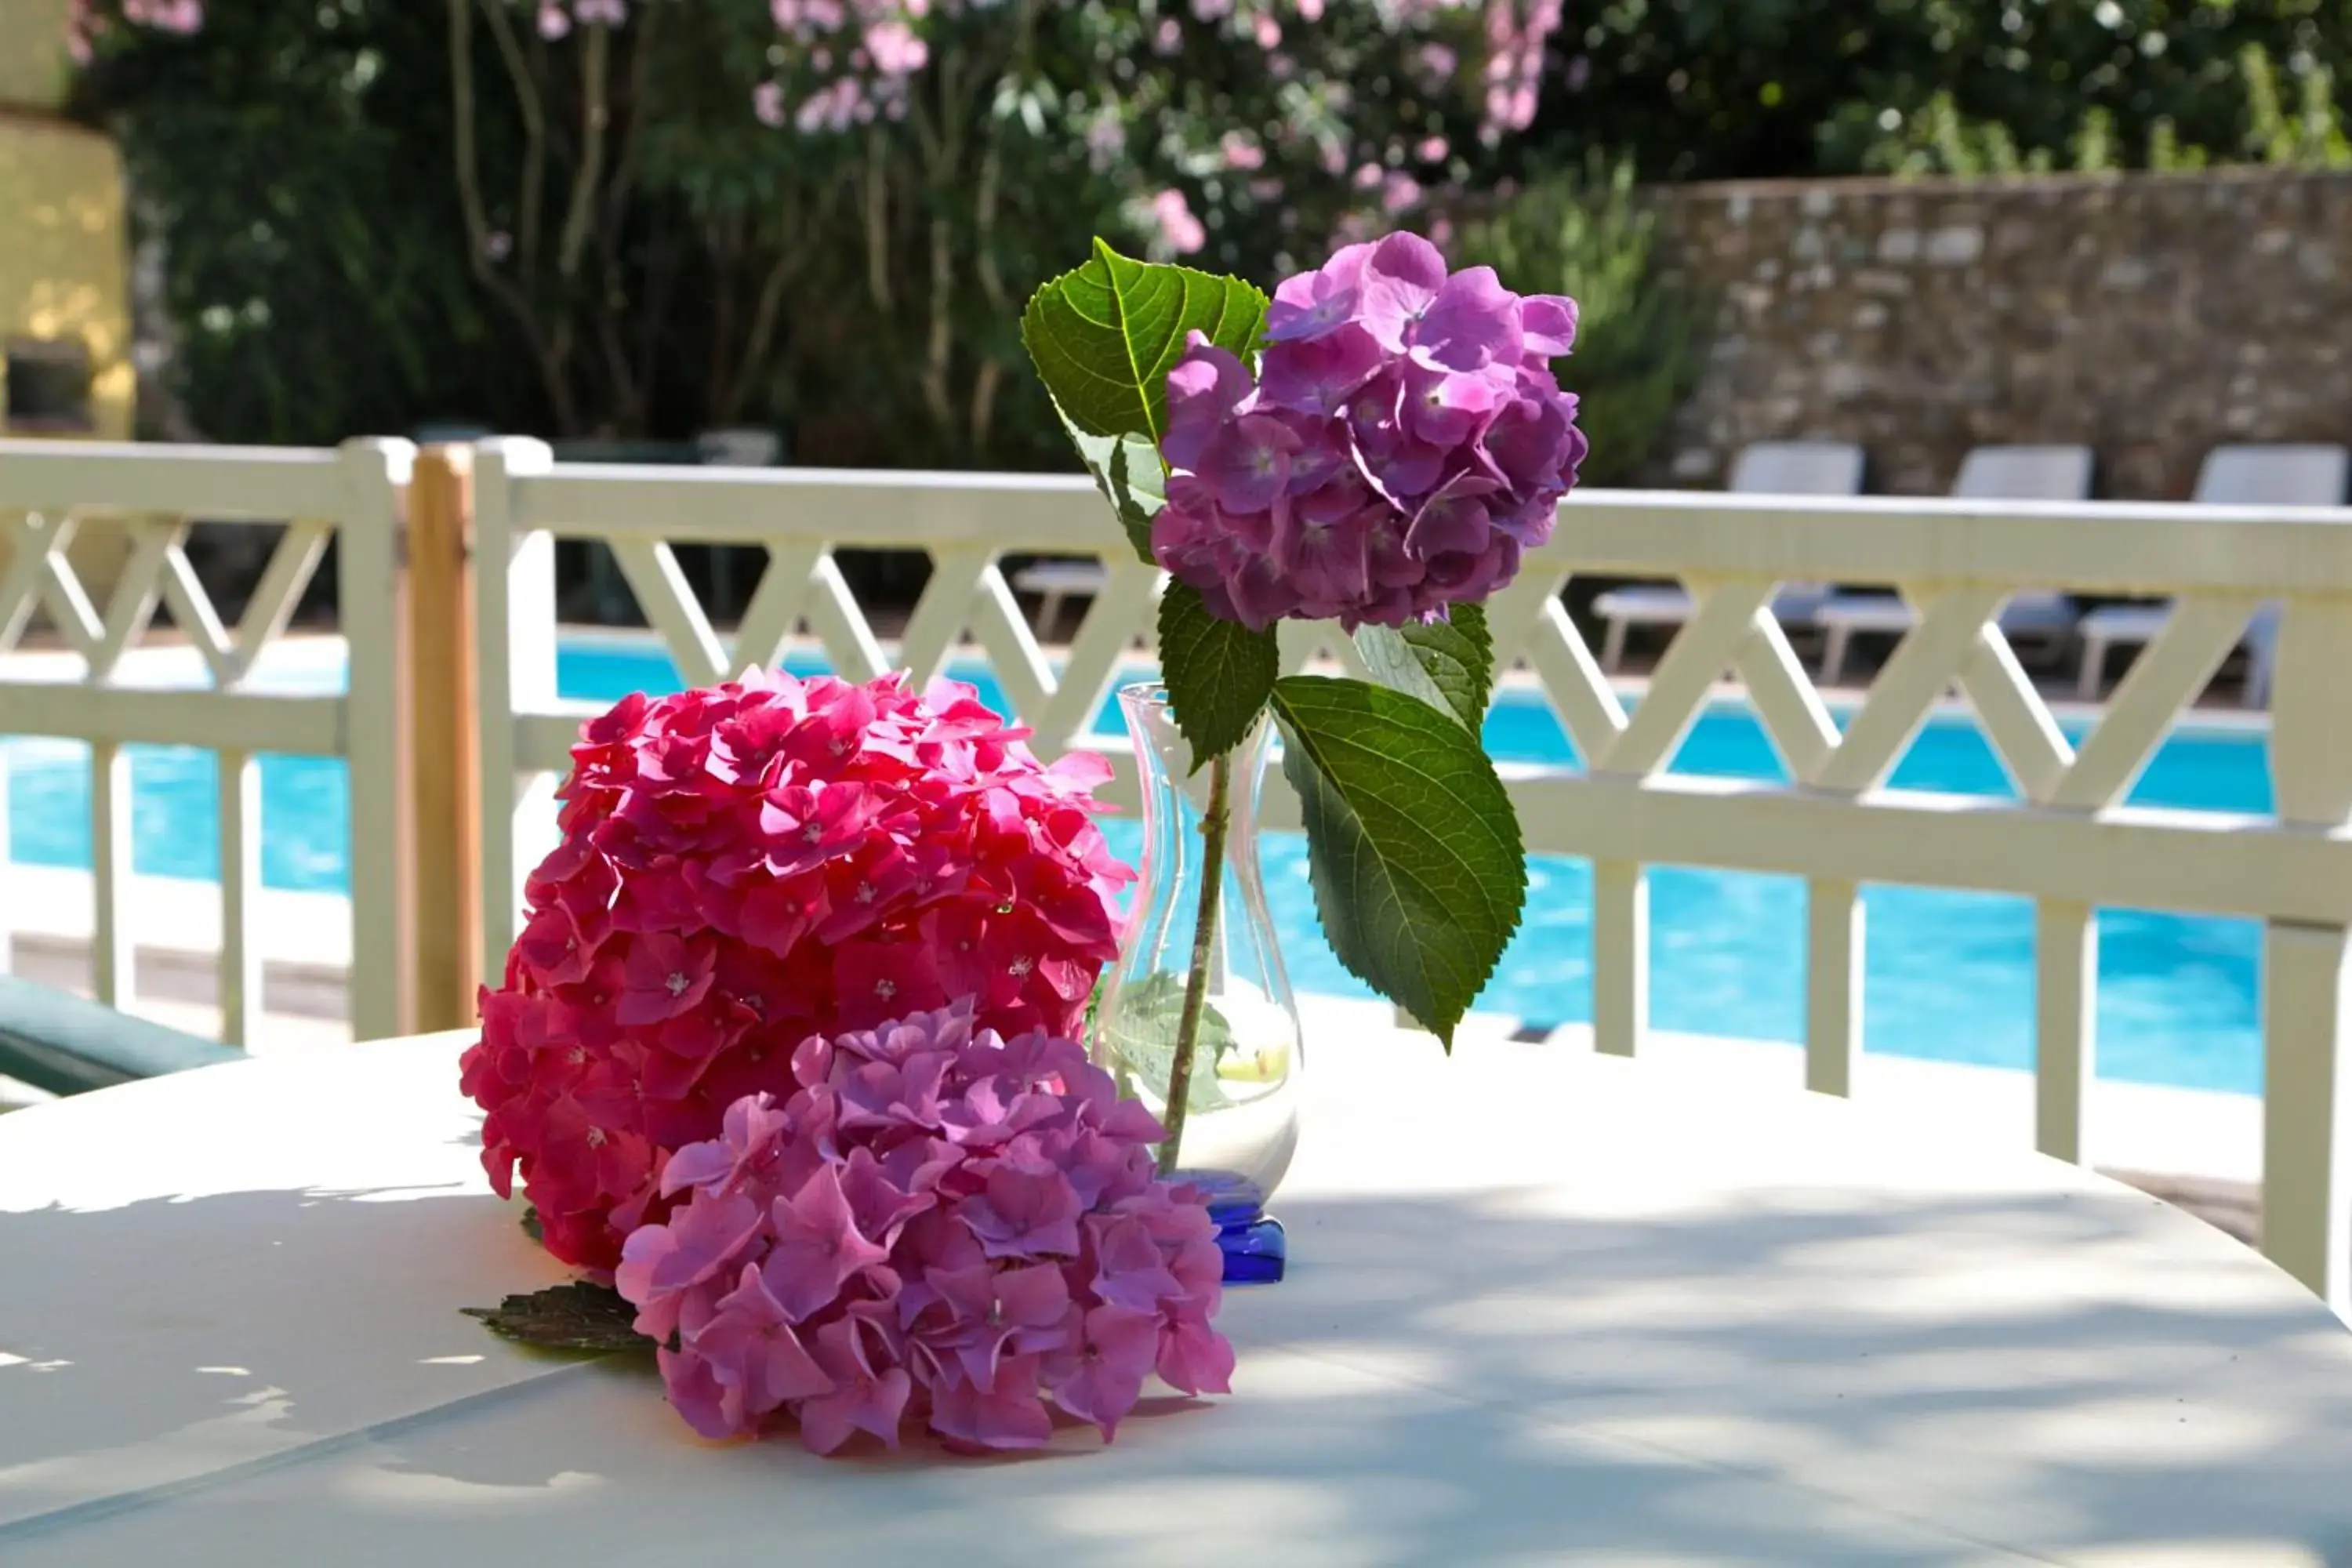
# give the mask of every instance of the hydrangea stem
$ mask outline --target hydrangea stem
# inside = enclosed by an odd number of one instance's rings
[[[1167,1136],[1160,1148],[1159,1169],[1163,1177],[1175,1172],[1188,1109],[1195,1045],[1204,1010],[1219,920],[1225,842],[1229,823],[1228,797],[1232,762],[1230,752],[1212,759],[1207,799],[1201,826],[1203,861],[1202,882],[1197,907],[1191,963],[1178,1026],[1164,1115]]]

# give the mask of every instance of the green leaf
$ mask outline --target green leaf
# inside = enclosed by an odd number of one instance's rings
[[[1273,626],[1258,632],[1211,614],[1198,591],[1180,581],[1171,581],[1161,601],[1158,623],[1162,676],[1180,731],[1192,745],[1195,772],[1202,763],[1233,749],[1248,734],[1273,690],[1279,669],[1278,646]]]
[[[534,1243],[544,1243],[543,1227],[534,1205],[526,1205],[520,1221],[520,1227]]]
[[[1244,281],[1171,265],[1144,263],[1120,256],[1097,237],[1093,258],[1084,265],[1041,286],[1029,301],[1022,321],[1022,340],[1042,379],[1071,426],[1094,437],[1139,437],[1155,447],[1166,426],[1166,374],[1185,352],[1189,332],[1197,330],[1238,356],[1251,352],[1262,331],[1267,303],[1265,294]]]
[[[1475,603],[1452,605],[1449,620],[1427,624],[1411,623],[1400,629],[1365,626],[1355,634],[1358,648],[1371,674],[1384,685],[1417,697],[1443,711],[1457,716],[1474,736],[1479,733],[1491,697],[1494,675],[1492,645],[1483,606]]]
[[[1154,562],[1150,539],[1151,520],[1165,504],[1165,470],[1155,446],[1140,437],[1097,437],[1081,430],[1056,406],[1067,436],[1117,517],[1136,553],[1147,563]]]
[[[1454,1029],[1490,976],[1522,913],[1527,886],[1526,858],[1514,810],[1489,757],[1455,718],[1412,696],[1359,681],[1301,676],[1278,680],[1271,700],[1285,732],[1284,771],[1300,797],[1308,842],[1310,875],[1325,934],[1345,966],[1450,1045]]]
[[[1171,1086],[1185,989],[1185,976],[1164,969],[1143,976],[1118,996],[1107,1037],[1111,1067],[1123,1097],[1162,1101]],[[1188,1111],[1206,1111],[1231,1102],[1220,1079],[1218,1068],[1238,1047],[1228,1020],[1213,1005],[1204,1005],[1194,1042],[1194,1064],[1186,1098]]]
[[[483,1321],[493,1332],[514,1342],[541,1348],[598,1352],[650,1349],[655,1342],[634,1330],[635,1310],[614,1289],[584,1282],[573,1282],[532,1293],[507,1296],[497,1308],[463,1308],[463,1313]]]

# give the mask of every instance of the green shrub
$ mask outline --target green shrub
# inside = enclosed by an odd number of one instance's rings
[[[1986,173],[2071,165],[2088,108],[2109,114],[2116,165],[2137,165],[2157,147],[2208,150],[2210,162],[2241,161],[2249,118],[2242,56],[2251,45],[2276,64],[2284,121],[2304,116],[2352,74],[2352,15],[2339,0],[1595,0],[1568,10],[1536,132],[1521,147],[1529,166],[1574,159],[1594,145],[1633,152],[1649,179],[1777,177],[1864,172],[1881,166],[1890,139],[1907,151],[1929,147],[1938,94],[1969,128],[1999,127],[2008,148],[1989,144],[1979,128],[1964,160]],[[1928,151],[1927,167],[1956,166]],[[2308,148],[2326,142],[2321,132],[2303,138]]]
[[[1864,168],[1905,175],[2002,176],[2065,167],[2080,173],[2105,173],[2135,165],[2158,171],[2183,171],[2232,163],[2326,170],[2352,167],[2352,141],[2347,141],[2344,112],[2336,106],[2334,70],[2306,55],[2298,56],[2291,75],[2296,107],[2289,113],[2277,65],[2263,44],[2248,41],[2230,61],[2204,73],[2225,75],[2237,89],[2235,121],[2209,110],[2202,117],[2215,142],[2184,142],[2174,116],[2161,113],[2147,121],[2137,160],[2120,131],[2117,113],[2103,102],[2085,105],[2059,146],[2039,145],[2021,158],[2014,129],[2001,119],[1968,117],[1951,90],[1937,90],[1918,112],[1880,111],[1880,132],[1858,153]]]

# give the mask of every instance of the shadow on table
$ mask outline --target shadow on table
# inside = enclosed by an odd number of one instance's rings
[[[15,1563],[311,1561],[328,1538],[340,1563],[678,1560],[777,1553],[777,1562],[1439,1563],[1583,1559],[1933,1563],[1983,1560],[1995,1545],[2134,1565],[2192,1547],[2214,1563],[2352,1562],[2352,1336],[2242,1260],[2233,1242],[2177,1225],[2154,1247],[2128,1194],[1883,1201],[1865,1217],[1771,1196],[1699,1216],[1600,1220],[1543,1212],[1544,1194],[1501,1193],[1449,1201],[1288,1202],[1293,1279],[1230,1295],[1224,1322],[1243,1349],[1234,1398],[1132,1419],[1110,1451],[1072,1430],[1042,1459],[951,1462],[929,1450],[818,1462],[790,1441],[720,1447],[688,1437],[644,1372],[600,1366],[386,1426],[296,1466],[249,1466],[165,1505],[19,1537]],[[181,1347],[249,1369],[239,1382],[144,1355],[119,1367],[0,1370],[0,1510],[50,1454],[104,1468],[117,1450],[77,1444],[71,1377],[139,1384],[144,1426],[177,1443],[234,1429],[245,1412],[319,1432],[394,1374],[422,1392],[445,1370],[434,1358],[486,1350],[452,1309],[517,1279],[505,1212],[479,1200],[378,1204],[260,1194],[92,1215],[7,1216],[0,1237],[38,1258],[52,1226],[94,1275],[48,1287],[47,1308],[184,1318]],[[240,1258],[279,1239],[310,1261],[304,1278],[203,1279],[204,1237],[234,1231]],[[337,1331],[267,1330],[238,1304],[287,1292]]]
[[[346,1191],[251,1191],[82,1210],[55,1207],[0,1215],[0,1543],[11,1521],[138,1488],[168,1485],[538,1374],[543,1363],[500,1345],[457,1310],[502,1289],[532,1289],[563,1274],[519,1231],[509,1209],[475,1186]]]

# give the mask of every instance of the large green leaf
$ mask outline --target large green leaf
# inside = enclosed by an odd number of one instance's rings
[[[1154,561],[1150,546],[1150,522],[1165,503],[1165,468],[1151,441],[1136,436],[1099,437],[1082,431],[1057,407],[1066,432],[1116,515],[1138,556],[1147,563]]]
[[[1359,681],[1300,676],[1277,680],[1271,700],[1285,734],[1285,773],[1300,797],[1308,840],[1310,875],[1325,934],[1345,966],[1450,1045],[1454,1029],[1487,980],[1521,917],[1527,885],[1526,856],[1513,808],[1489,757],[1457,719],[1412,696]]]
[[[1106,1033],[1109,1067],[1125,1096],[1165,1102],[1171,1086],[1186,987],[1181,973],[1157,970],[1129,985],[1118,997]],[[1229,1023],[1213,1005],[1202,1008],[1193,1047],[1194,1067],[1189,1079],[1187,1107],[1190,1111],[1208,1111],[1231,1102],[1220,1078],[1219,1067],[1238,1048]]]
[[[1171,581],[1160,604],[1158,626],[1162,676],[1178,728],[1192,748],[1194,767],[1237,746],[1263,711],[1279,672],[1279,651],[1274,627],[1256,632],[1212,614],[1196,590],[1181,581]]]
[[[1022,339],[1038,373],[1070,425],[1094,437],[1139,437],[1155,445],[1166,427],[1166,375],[1185,352],[1189,334],[1196,330],[1237,355],[1250,353],[1262,331],[1267,303],[1265,294],[1247,282],[1171,265],[1144,263],[1120,256],[1097,237],[1093,258],[1084,265],[1041,286],[1031,298],[1022,320]]]
[[[1449,619],[1427,624],[1411,623],[1402,628],[1365,626],[1354,637],[1368,669],[1384,685],[1417,697],[1442,710],[1456,715],[1474,735],[1479,732],[1491,696],[1494,676],[1493,647],[1482,605],[1464,604],[1452,606]]]

